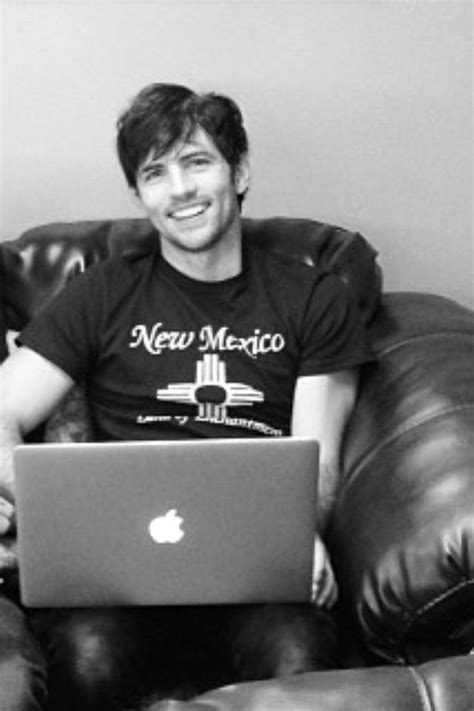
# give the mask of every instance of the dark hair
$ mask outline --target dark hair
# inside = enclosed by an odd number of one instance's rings
[[[136,177],[138,169],[152,150],[157,158],[170,150],[177,141],[185,141],[199,126],[207,133],[230,166],[234,175],[242,157],[248,152],[248,141],[240,110],[233,100],[225,96],[213,93],[197,94],[190,89],[181,85],[161,83],[154,83],[145,87],[135,98],[129,107],[120,117],[117,123],[117,149],[120,162],[129,186],[136,189]]]

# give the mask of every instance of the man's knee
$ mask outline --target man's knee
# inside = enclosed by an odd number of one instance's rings
[[[116,646],[120,640],[112,624],[104,624],[103,620],[87,620],[67,625],[63,632],[63,649],[69,657],[70,664],[80,678],[88,680],[92,683],[102,680],[107,681],[113,681],[116,662],[116,655],[120,648]]]
[[[142,654],[139,649],[140,635],[127,615],[114,611],[99,610],[93,611],[83,610],[69,613],[50,633],[49,649],[50,671],[50,690],[53,708],[63,708],[65,702],[69,699],[68,708],[80,708],[85,701],[93,708],[113,708],[112,699],[127,701],[137,694],[140,686]]]
[[[135,651],[138,646],[138,634],[125,616],[115,611],[96,610],[96,611],[83,610],[70,613],[55,629],[51,635],[50,652],[52,665],[68,666],[73,673],[83,679],[87,679],[92,683],[101,679],[105,681],[116,681],[124,671],[134,663]]]
[[[239,679],[246,680],[279,677],[316,670],[336,668],[338,664],[337,635],[335,623],[330,613],[309,605],[267,605],[255,608],[240,618],[239,627],[235,637],[233,659]]]

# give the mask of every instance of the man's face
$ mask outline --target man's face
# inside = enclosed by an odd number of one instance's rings
[[[187,141],[178,143],[166,154],[156,157],[151,153],[137,170],[137,193],[150,220],[160,233],[163,252],[165,256],[170,253],[179,257],[180,252],[197,253],[211,250],[218,244],[232,238],[235,228],[239,224],[240,218],[237,195],[248,188],[248,167],[246,159],[233,176],[230,166],[204,130],[197,128]]]

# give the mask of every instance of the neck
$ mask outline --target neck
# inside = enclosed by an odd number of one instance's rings
[[[197,281],[214,282],[222,281],[238,275],[242,270],[242,237],[239,223],[234,230],[211,247],[200,251],[190,251],[171,245],[165,240],[161,240],[161,249],[163,257],[176,269],[185,275]]]

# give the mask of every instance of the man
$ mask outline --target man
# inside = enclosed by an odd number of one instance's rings
[[[0,527],[6,533],[12,525],[14,483],[10,452],[26,433],[48,417],[77,380],[86,382],[95,438],[103,440],[302,435],[318,438],[320,445],[320,534],[324,534],[337,486],[340,442],[356,396],[357,366],[370,359],[363,332],[343,284],[333,276],[262,251],[243,240],[240,207],[250,183],[247,138],[239,108],[229,98],[212,94],[198,95],[186,87],[154,83],[141,91],[119,120],[117,142],[119,158],[127,180],[157,231],[157,249],[145,257],[112,259],[93,267],[75,280],[21,335],[19,348],[2,366],[3,456],[1,479],[5,500]],[[335,603],[336,586],[324,546],[318,536],[315,546],[314,605],[121,610],[61,611],[34,616],[35,628],[49,659],[51,708],[118,709],[137,704],[154,685],[164,694],[191,695],[207,685],[289,674],[335,665],[333,630],[325,608]],[[232,381],[246,384],[256,396],[241,404],[210,389],[176,389],[176,384],[192,381],[209,366],[225,369]]]

